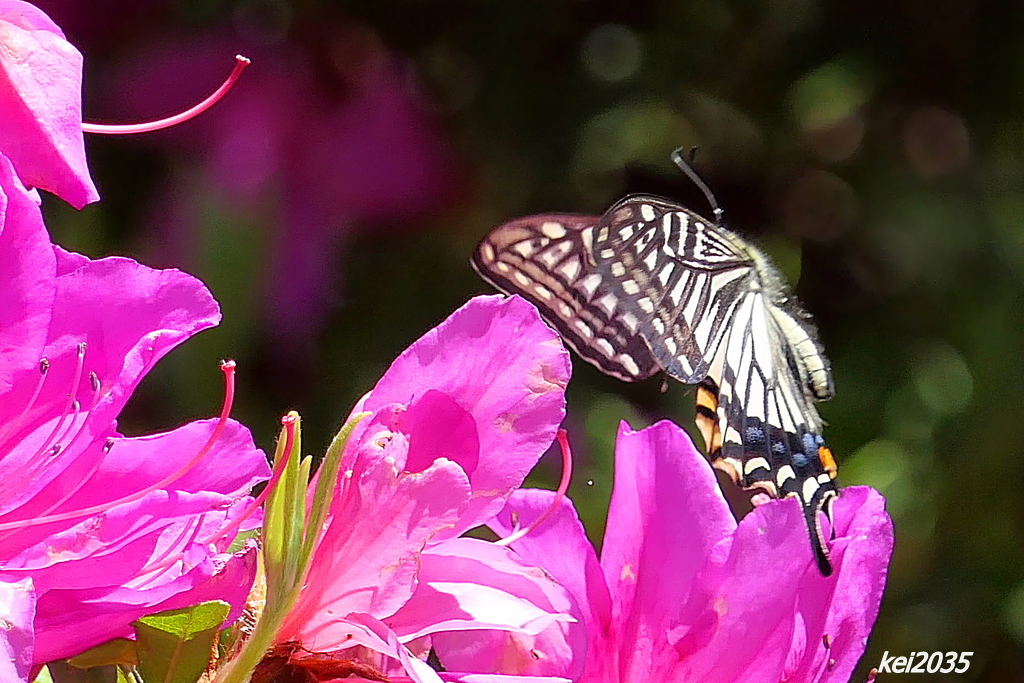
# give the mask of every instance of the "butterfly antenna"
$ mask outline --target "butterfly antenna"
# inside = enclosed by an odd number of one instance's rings
[[[690,163],[683,157],[683,148],[678,148],[671,153],[672,160],[703,193],[711,208],[714,216],[716,226],[720,225],[721,218],[724,212],[719,206],[717,201],[711,190],[692,167]],[[692,161],[696,153],[696,147],[692,147],[689,152]]]

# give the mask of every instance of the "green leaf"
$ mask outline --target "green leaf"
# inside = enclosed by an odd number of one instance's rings
[[[115,638],[92,648],[78,655],[67,660],[68,664],[79,669],[86,669],[99,666],[123,664],[128,665],[138,665],[138,655],[136,649],[136,641],[125,638]]]
[[[220,601],[211,601],[188,608],[167,611],[144,617],[133,624],[136,632],[139,661],[138,669],[146,683],[194,683],[207,668],[220,627],[230,611],[230,605]]]

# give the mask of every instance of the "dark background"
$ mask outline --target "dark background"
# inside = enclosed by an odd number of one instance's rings
[[[1024,599],[1022,462],[1024,385],[1024,5],[950,0],[762,0],[666,2],[236,1],[38,0],[84,54],[86,120],[130,123],[184,110],[217,86],[239,51],[255,61],[226,99],[200,118],[163,133],[86,140],[102,202],[78,213],[47,196],[47,219],[58,244],[92,255],[128,254],[152,266],[181,268],[204,279],[222,305],[226,320],[165,359],[138,391],[121,424],[128,433],[154,431],[218,411],[222,389],[216,359],[230,356],[239,362],[240,394],[233,414],[250,426],[263,449],[271,450],[280,415],[293,408],[302,412],[307,451],[318,452],[395,355],[473,294],[489,291],[466,264],[474,245],[489,229],[512,217],[547,211],[599,213],[627,191],[658,192],[706,213],[704,198],[668,161],[673,147],[699,145],[695,164],[725,208],[726,223],[769,250],[816,319],[835,371],[836,399],[821,406],[843,485],[868,483],[886,494],[898,537],[881,615],[855,682],[887,651],[975,651],[965,675],[880,675],[887,680],[1024,681]],[[579,462],[571,495],[597,541],[609,492],[615,425],[625,417],[637,428],[665,415],[692,429],[692,389],[674,384],[662,395],[659,380],[628,387],[575,360],[568,419]],[[557,476],[557,459],[548,457],[530,482],[550,486]]]

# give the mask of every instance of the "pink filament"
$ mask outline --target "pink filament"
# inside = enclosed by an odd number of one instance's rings
[[[225,95],[238,79],[243,70],[251,63],[249,59],[240,55],[235,55],[236,62],[233,69],[225,81],[208,97],[196,105],[178,114],[159,120],[145,123],[120,125],[87,123],[83,122],[82,126],[83,132],[90,133],[114,135],[132,134],[156,131],[173,126],[186,121],[198,115],[208,109]]]
[[[0,532],[57,522],[103,513],[114,507],[139,500],[155,490],[163,489],[186,474],[208,454],[225,429],[233,402],[235,390],[234,361],[225,361],[221,363],[221,368],[225,375],[226,388],[224,401],[218,422],[204,446],[193,456],[191,460],[172,474],[146,488],[135,493],[117,500],[100,504],[86,508],[14,522],[0,523]]]
[[[513,532],[508,536],[497,541],[495,545],[507,546],[529,534],[543,523],[554,511],[566,493],[571,479],[572,467],[572,455],[566,430],[558,429],[557,438],[563,457],[563,464],[561,480],[555,496],[546,510],[528,526]]]
[[[233,532],[258,509],[262,506],[267,497],[276,487],[288,462],[295,442],[297,418],[293,415],[286,415],[281,418],[281,422],[285,429],[285,444],[282,458],[274,466],[271,478],[261,493],[246,509],[231,522],[210,536],[200,541],[200,545],[206,546],[211,544]],[[179,555],[145,567],[139,571],[140,575],[160,570],[180,560],[183,555]]]

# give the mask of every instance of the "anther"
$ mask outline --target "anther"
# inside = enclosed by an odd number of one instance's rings
[[[39,372],[45,376],[48,371],[50,367],[50,363],[48,359],[42,358],[39,362]]]
[[[101,385],[100,381],[96,373],[90,370],[89,377],[91,386],[94,393],[98,393],[100,391]]]

